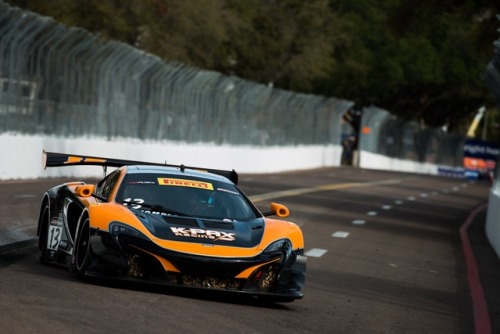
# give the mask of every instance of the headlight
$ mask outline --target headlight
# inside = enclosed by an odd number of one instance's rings
[[[291,242],[287,239],[280,239],[270,244],[264,251],[264,253],[270,253],[279,252],[283,253],[284,257],[284,259],[287,259],[290,255],[292,251],[292,246]]]
[[[112,236],[116,238],[117,238],[121,235],[125,235],[134,237],[146,240],[150,239],[147,237],[141,232],[129,226],[122,223],[116,222],[112,222],[109,226],[109,231]]]
[[[265,291],[275,289],[275,285],[281,274],[281,272],[291,255],[292,249],[292,243],[287,239],[280,239],[270,244],[263,252],[265,258],[274,260],[279,259],[260,267],[252,273],[247,282],[245,288],[250,289],[254,288],[258,290]]]

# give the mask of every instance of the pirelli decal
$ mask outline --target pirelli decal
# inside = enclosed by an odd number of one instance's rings
[[[212,190],[214,189],[212,183],[204,182],[200,181],[183,179],[167,178],[158,178],[158,181],[159,185],[175,186],[186,187],[198,188],[201,189]]]

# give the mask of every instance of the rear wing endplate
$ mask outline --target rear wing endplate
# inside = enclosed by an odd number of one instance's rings
[[[88,156],[69,154],[49,152],[43,150],[42,157],[42,165],[45,170],[48,167],[61,167],[65,166],[88,165],[101,166],[106,169],[106,167],[121,167],[127,165],[139,165],[162,166],[180,168],[181,170],[188,169],[212,173],[225,177],[235,184],[238,184],[238,174],[233,170],[231,171],[205,168],[180,165],[175,165],[164,163],[156,163],[130,160],[116,159],[109,158]]]

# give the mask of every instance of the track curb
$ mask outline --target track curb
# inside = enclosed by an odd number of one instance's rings
[[[479,272],[467,231],[470,226],[474,221],[474,220],[479,213],[487,208],[488,202],[482,204],[472,211],[460,228],[460,234],[467,270],[467,275],[470,291],[474,316],[475,333],[480,334],[491,334],[491,324],[489,316],[488,308],[484,294],[484,290],[480,281]]]

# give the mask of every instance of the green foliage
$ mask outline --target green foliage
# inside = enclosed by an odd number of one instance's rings
[[[242,22],[239,29],[231,31],[226,47],[232,61],[229,66],[219,69],[248,79],[264,83],[270,83],[281,88],[307,92],[311,92],[313,79],[324,77],[332,66],[334,59],[332,58],[333,46],[330,40],[330,34],[334,32],[335,17],[325,1],[317,0],[304,1],[298,0],[271,1],[265,0],[233,0],[227,2],[233,10],[235,16],[240,18]]]
[[[451,128],[457,129],[462,121],[468,121],[468,117],[474,114],[480,105],[492,103],[491,97],[480,77],[492,55],[492,43],[497,37],[495,30],[498,25],[494,15],[497,11],[493,4],[487,1],[439,1],[435,0],[413,1],[404,0],[376,1],[365,0],[353,2],[348,0],[332,0],[332,8],[347,24],[351,35],[340,44],[340,51],[334,55],[337,66],[330,72],[330,79],[317,82],[317,91],[354,100],[361,105],[374,104],[407,119],[417,119],[431,125],[449,124]],[[334,85],[340,78],[342,85]]]
[[[275,0],[56,0],[48,1],[7,0],[12,4],[52,17],[66,25],[82,27],[107,39],[116,39],[138,47],[166,59],[212,70],[285,89],[331,96],[356,101],[360,107],[374,104],[407,119],[415,119],[433,126],[448,124],[451,129],[463,129],[481,104],[493,105],[492,96],[480,78],[493,53],[492,42],[498,38],[498,22],[495,17],[500,5],[488,0]]]

